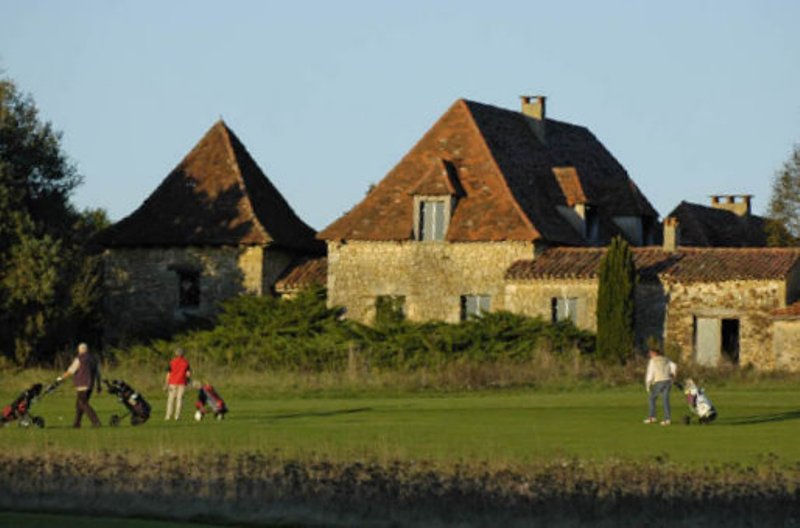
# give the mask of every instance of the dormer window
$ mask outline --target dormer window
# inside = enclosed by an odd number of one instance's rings
[[[457,177],[457,169],[453,162],[445,160],[436,160],[409,193],[413,196],[414,212],[414,239],[421,241],[445,241],[448,228],[457,197],[463,193]]]
[[[416,200],[418,205],[417,226],[417,240],[424,241],[444,241],[447,229],[447,224],[449,220],[449,206],[448,208],[449,197],[440,199],[422,198]]]
[[[564,199],[564,205],[557,205],[557,210],[580,234],[589,245],[596,245],[599,240],[599,219],[596,207],[590,204],[584,191],[579,174],[575,167],[553,167],[552,171],[561,189]]]

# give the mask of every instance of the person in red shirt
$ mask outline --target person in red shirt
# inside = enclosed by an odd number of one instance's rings
[[[182,405],[182,400],[186,385],[191,377],[191,369],[188,361],[184,356],[184,350],[178,347],[175,351],[175,357],[170,361],[165,379],[165,385],[167,386],[168,394],[165,420],[169,420],[172,415],[174,410],[174,419],[179,421]]]

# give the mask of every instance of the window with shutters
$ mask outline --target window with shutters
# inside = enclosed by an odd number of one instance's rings
[[[461,298],[461,320],[463,321],[473,317],[478,317],[490,311],[490,301],[491,297],[488,295],[463,295]]]
[[[444,200],[421,200],[419,203],[419,240],[428,241],[439,241],[444,240],[446,232],[446,204]]]
[[[551,299],[552,319],[553,322],[559,322],[568,320],[577,325],[577,320],[578,298],[555,297]]]

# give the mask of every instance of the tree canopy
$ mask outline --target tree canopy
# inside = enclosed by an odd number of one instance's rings
[[[99,289],[97,261],[91,254],[89,242],[95,232],[109,223],[101,210],[78,212],[69,201],[71,193],[81,182],[81,177],[61,147],[61,134],[55,131],[50,123],[42,121],[31,97],[20,92],[13,81],[0,77],[0,351],[23,364],[52,359],[58,348],[68,345],[95,326]]]
[[[776,174],[773,180],[769,209],[770,222],[767,224],[768,244],[772,246],[779,246],[796,245],[800,239],[800,143],[793,148],[793,152],[783,166]]]

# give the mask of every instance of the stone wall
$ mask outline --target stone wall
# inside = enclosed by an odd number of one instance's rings
[[[293,255],[282,250],[268,249],[259,246],[229,247],[118,248],[107,250],[104,255],[104,286],[106,291],[104,309],[106,342],[114,343],[126,336],[156,336],[168,334],[181,326],[198,319],[207,319],[214,315],[219,302],[239,294],[269,294],[278,274],[282,272],[291,260]],[[179,307],[179,273],[183,270],[199,272],[200,304],[196,307]]]
[[[637,348],[642,351],[646,350],[649,339],[656,339],[663,347],[664,329],[668,298],[665,293],[663,285],[659,280],[650,282],[640,282],[635,289],[635,339]]]
[[[775,368],[793,371],[800,371],[800,319],[773,320],[773,352],[775,359]]]
[[[547,280],[517,281],[509,282],[505,289],[505,306],[508,311],[534,317],[540,317],[548,321],[552,319],[552,298],[577,298],[577,313],[576,326],[580,328],[594,332],[596,331],[596,312],[598,283],[596,279],[574,280],[549,279]]]
[[[530,316],[537,316],[549,321],[552,317],[552,298],[577,298],[577,312],[576,327],[596,333],[596,316],[598,285],[597,279],[548,279],[546,280],[518,281],[508,282],[505,291],[505,305],[507,310]],[[644,350],[648,338],[652,337],[661,340],[663,333],[663,326],[666,308],[666,298],[660,282],[648,282],[637,285],[635,292],[635,339],[637,348]]]
[[[367,323],[374,321],[376,297],[382,295],[405,296],[404,312],[409,320],[420,321],[428,320],[459,321],[461,309],[461,296],[468,294],[491,296],[491,311],[505,309],[504,286],[504,275],[509,266],[516,260],[533,258],[534,248],[533,243],[517,242],[484,242],[462,243],[434,242],[373,242],[349,241],[345,243],[328,242],[328,304],[346,307],[348,318]]]
[[[782,280],[767,281],[736,281],[704,283],[667,284],[666,289],[670,300],[667,312],[665,336],[666,346],[676,348],[683,361],[695,361],[694,335],[695,317],[739,320],[739,364],[743,366],[750,364],[760,369],[771,369],[775,367],[772,338],[771,311],[785,305],[786,285]]]

